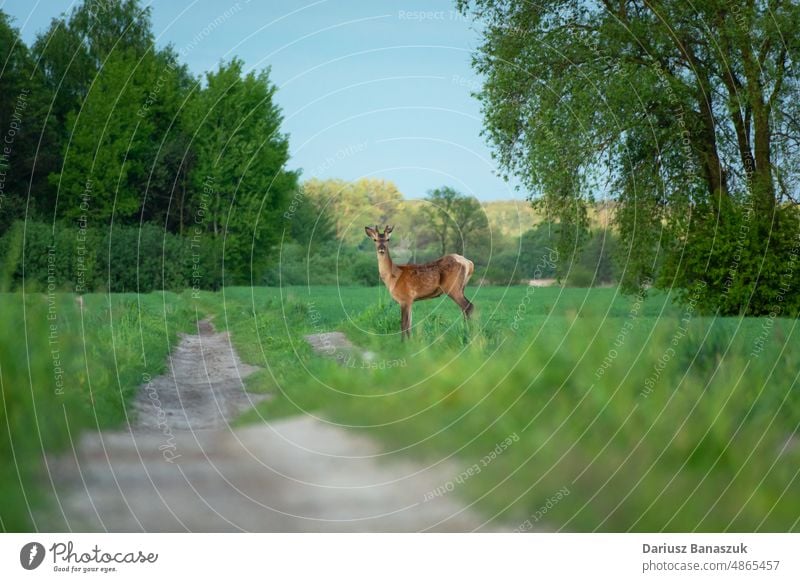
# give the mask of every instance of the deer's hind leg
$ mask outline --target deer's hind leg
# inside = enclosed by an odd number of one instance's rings
[[[450,282],[446,282],[442,287],[442,289],[453,301],[457,303],[462,310],[465,318],[469,319],[474,309],[474,305],[465,297],[464,290],[466,283],[466,278],[462,276],[457,278],[454,277]]]
[[[467,299],[462,291],[458,292],[459,293],[448,294],[459,306],[461,308],[465,318],[469,319],[474,309],[474,305]]]
[[[403,339],[410,338],[411,334],[412,314],[412,302],[401,304],[401,338]]]
[[[464,289],[466,285],[466,280],[463,286],[460,293],[460,297],[462,298],[463,304],[459,303],[463,311],[466,318],[470,318],[474,309],[474,304],[469,301],[466,297],[464,293]]]

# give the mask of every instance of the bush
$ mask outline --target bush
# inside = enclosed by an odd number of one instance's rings
[[[68,228],[60,223],[50,224],[33,221],[16,221],[0,241],[0,255],[4,260],[4,271],[7,275],[7,287],[18,287],[24,282],[28,290],[49,288],[53,290],[71,287],[79,272],[78,257],[86,257],[88,266],[92,267],[92,259],[97,245],[93,237],[86,237],[90,240],[81,240],[78,236],[79,230],[75,227]]]
[[[105,235],[98,258],[99,270],[99,280],[104,282],[107,289],[113,292],[147,292],[157,289],[182,289],[187,283],[184,275],[183,260],[183,240],[154,225],[144,224],[140,228],[116,227]]]
[[[618,277],[612,257],[616,250],[616,238],[610,230],[601,229],[591,233],[589,238],[582,248],[576,261],[568,266],[569,270],[566,280],[566,285],[572,287],[589,287],[613,283],[617,281]]]
[[[268,286],[284,286],[305,285],[374,286],[380,283],[377,264],[374,254],[352,248],[342,248],[335,242],[322,245],[313,249],[309,256],[307,246],[296,243],[288,243],[280,247],[280,263],[267,269],[258,282]]]
[[[776,207],[771,224],[748,206],[732,204],[721,209],[714,219],[695,219],[691,230],[685,240],[676,240],[672,245],[668,260],[658,280],[658,285],[663,288],[678,287],[676,295],[679,301],[685,304],[694,304],[701,312],[723,315],[749,315],[796,316],[800,311],[800,215],[796,207]],[[711,211],[702,210],[696,215],[704,217]]]
[[[382,284],[379,274],[377,262],[372,253],[367,254],[360,251],[351,263],[351,277],[354,284],[366,286],[374,286]]]
[[[27,290],[48,289],[68,290],[82,293],[97,290],[116,292],[149,292],[155,290],[178,290],[191,286],[203,289],[218,289],[222,281],[220,240],[206,234],[185,238],[166,231],[154,224],[144,224],[140,226],[116,226],[102,231],[98,228],[80,229],[74,224],[66,222],[46,223],[34,221],[21,222],[17,221],[0,240],[0,256],[3,260],[0,283],[4,289],[21,287],[23,280]]]
[[[594,276],[594,272],[589,268],[579,262],[570,266],[567,275],[566,282],[566,286],[571,287],[579,287],[583,288],[588,287],[592,287],[596,282]]]

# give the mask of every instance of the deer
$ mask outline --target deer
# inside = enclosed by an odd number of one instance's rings
[[[474,270],[473,262],[458,254],[449,254],[428,263],[399,265],[394,263],[391,258],[388,244],[394,227],[386,225],[382,234],[377,225],[365,228],[366,235],[374,241],[377,254],[379,274],[394,301],[401,306],[401,339],[411,338],[412,316],[412,304],[416,301],[431,299],[447,294],[461,309],[465,319],[469,319],[475,307],[465,296],[464,290]]]

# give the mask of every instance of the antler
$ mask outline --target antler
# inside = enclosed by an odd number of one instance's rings
[[[384,233],[385,235],[389,235],[393,230],[393,226],[389,225],[386,225],[385,228]]]

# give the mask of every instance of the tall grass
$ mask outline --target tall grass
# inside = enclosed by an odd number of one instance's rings
[[[413,341],[399,342],[399,311],[382,289],[332,288],[234,289],[202,294],[196,301],[172,294],[85,296],[82,311],[73,295],[0,295],[4,324],[0,333],[0,527],[7,531],[36,529],[37,508],[49,504],[58,514],[44,453],[67,450],[82,430],[125,426],[127,402],[146,374],[158,374],[178,332],[193,328],[196,313],[213,316],[216,328],[230,331],[242,358],[265,369],[247,380],[251,388],[276,394],[245,420],[313,412],[382,440],[390,452],[434,463],[447,458],[470,476],[442,492],[476,504],[488,516],[522,528],[585,531],[795,531],[800,529],[800,460],[798,374],[800,359],[795,320],[703,317],[672,305],[667,295],[624,299],[613,289],[469,289],[479,310],[474,321],[465,324],[457,307],[447,300],[415,305]],[[344,367],[312,353],[303,335],[342,329],[353,342],[374,352]]]
[[[46,455],[70,449],[83,430],[118,427],[129,418],[126,406],[145,374],[154,375],[162,370],[170,348],[177,338],[177,332],[189,330],[194,318],[186,302],[170,292],[145,295],[85,295],[82,309],[72,293],[46,294],[0,294],[0,312],[3,320],[0,330],[0,528],[4,531],[29,531],[38,527],[36,514],[47,505],[57,517],[58,507]]]
[[[415,307],[414,340],[401,344],[396,332],[399,316],[395,306],[378,300],[352,309],[326,289],[312,296],[313,305],[324,313],[327,329],[344,329],[352,340],[377,352],[377,359],[394,365],[342,367],[320,358],[263,350],[260,360],[289,370],[274,388],[279,397],[261,408],[263,415],[279,415],[313,410],[383,440],[391,450],[435,462],[448,457],[465,470],[489,457],[487,465],[448,493],[475,502],[487,514],[523,528],[580,531],[795,531],[800,529],[800,439],[800,403],[796,386],[800,357],[794,320],[700,318],[671,304],[668,296],[658,295],[642,300],[621,298],[614,290],[528,290],[480,289],[480,316],[468,326],[449,302],[427,302]],[[258,321],[280,326],[287,302],[273,296],[274,303],[259,311]],[[295,341],[312,327],[298,315],[283,331],[288,341]],[[256,343],[240,322],[232,332],[241,344]],[[499,454],[490,453],[512,435],[517,438]],[[228,315],[233,316],[238,299],[229,294]]]

